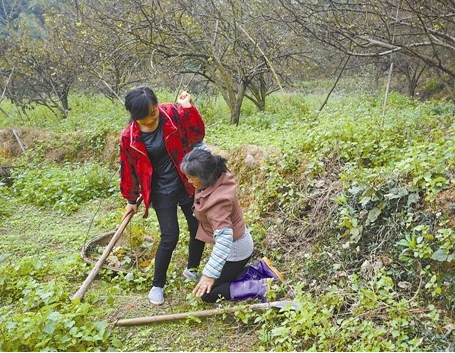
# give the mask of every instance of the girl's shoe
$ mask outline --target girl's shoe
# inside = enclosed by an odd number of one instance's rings
[[[153,286],[150,291],[148,295],[148,299],[152,304],[159,305],[163,303],[164,301],[164,293],[163,295],[164,289],[161,287],[157,287]]]

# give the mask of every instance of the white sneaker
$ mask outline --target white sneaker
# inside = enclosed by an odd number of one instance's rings
[[[163,303],[164,301],[164,296],[163,291],[164,291],[162,287],[157,287],[153,286],[150,291],[148,295],[148,299],[152,304],[159,305]]]
[[[183,272],[183,276],[188,279],[196,281],[196,282],[199,281],[200,277],[201,277],[194,269],[190,269],[186,268]]]

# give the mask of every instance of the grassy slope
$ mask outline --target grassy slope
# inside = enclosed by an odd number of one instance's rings
[[[76,273],[64,271],[63,276],[68,277],[68,296],[72,296],[79,288],[92,266],[80,264],[79,252],[85,241],[110,229],[93,226],[87,238],[90,221],[97,210],[93,207],[84,207],[78,212],[70,216],[63,216],[57,212],[39,210],[32,206],[17,204],[9,208],[10,216],[3,219],[0,228],[0,254],[11,254],[7,261],[12,265],[25,257],[30,257],[39,262],[50,262],[57,272],[60,265],[70,262],[78,269]],[[222,320],[218,317],[204,319],[200,322],[180,321],[148,326],[124,327],[112,328],[116,335],[125,345],[122,349],[130,351],[236,351],[255,350],[255,326],[245,327],[238,323],[231,314]],[[180,273],[184,269],[187,239],[183,239],[176,252],[169,273],[169,283],[166,290],[166,303],[158,307],[150,305],[146,298],[149,287],[148,282],[143,286],[128,288],[128,283],[123,282],[124,289],[112,290],[118,283],[112,283],[115,278],[109,270],[102,270],[100,275],[90,286],[86,294],[88,300],[96,302],[96,306],[109,313],[99,319],[106,320],[112,324],[118,319],[166,314],[213,308],[212,306],[193,302],[190,307],[187,298],[194,285],[184,281]],[[49,281],[54,277],[51,273],[45,280]]]
[[[378,113],[380,106],[380,99],[361,104],[355,99],[345,99],[328,106],[319,123],[312,126],[313,114],[321,99],[308,97],[303,102],[297,97],[281,97],[270,103],[269,114],[248,114],[248,109],[253,109],[247,105],[243,123],[236,129],[214,119],[208,111],[224,112],[218,101],[207,101],[201,109],[208,118],[207,142],[216,148],[229,151],[237,171],[245,170],[239,166],[244,157],[242,146],[254,144],[261,146],[263,151],[281,150],[283,154],[274,162],[277,169],[292,168],[285,163],[293,163],[292,155],[305,148],[313,155],[322,152],[336,140],[345,144],[339,150],[352,153],[339,158],[356,158],[356,153],[365,152],[369,145],[358,146],[355,133],[349,136],[349,129],[343,130],[346,123],[342,116],[347,110],[352,116],[352,126],[356,126],[356,119],[363,117],[380,120]],[[82,263],[78,255],[82,245],[87,239],[87,232],[95,213],[97,217],[90,230],[89,237],[111,230],[118,223],[122,202],[117,196],[102,200],[101,210],[97,212],[98,202],[83,203],[78,211],[69,215],[64,215],[56,210],[42,210],[16,199],[14,195],[4,199],[8,204],[3,211],[0,226],[0,254],[7,253],[11,254],[6,263],[12,265],[28,257],[44,262],[50,262],[56,268],[55,273],[47,275],[45,280],[67,276],[66,290],[68,298],[79,288],[91,267]],[[248,325],[241,324],[241,316],[228,315],[222,318],[210,318],[197,322],[191,320],[157,325],[122,328],[112,328],[111,333],[124,343],[123,351],[248,351],[274,349],[272,341],[264,347],[258,340],[258,334],[261,324],[249,319]],[[189,294],[193,285],[184,281],[180,274],[184,267],[186,255],[186,236],[184,233],[169,271],[169,283],[166,289],[166,303],[159,307],[150,306],[145,298],[149,288],[150,276],[130,278],[112,275],[109,271],[103,271],[89,289],[85,299],[103,311],[98,317],[112,323],[119,318],[191,311],[212,307],[196,301]],[[253,199],[251,206],[246,212],[249,223],[256,229],[258,250],[272,256],[286,275],[285,289],[276,292],[280,299],[288,299],[294,296],[305,272],[323,270],[314,268],[318,265],[317,258],[328,259],[326,249],[319,248],[302,250],[299,242],[274,245],[270,238],[281,236],[277,232],[283,229],[260,224],[259,213]],[[124,117],[111,107],[95,105],[89,117],[82,104],[74,109],[74,119],[66,122],[52,121],[47,124],[38,123],[39,119],[22,120],[13,118],[3,122],[3,126],[24,126],[28,128],[47,128],[56,131],[77,131],[83,124],[95,137],[100,130],[119,130],[123,124]],[[247,180],[240,186],[246,193],[259,195],[260,188],[268,187],[269,179],[255,191]],[[394,110],[404,115],[420,107],[404,105],[407,109],[399,111],[399,103]],[[313,129],[304,131],[297,128],[300,120]],[[324,134],[334,134],[325,140],[319,136]],[[432,136],[422,131],[422,140]],[[440,346],[424,346],[427,351]],[[404,349],[401,346],[391,346],[392,350]],[[339,122],[341,128],[329,130]],[[284,111],[283,106],[289,106],[293,109]],[[402,124],[400,131],[406,129],[406,123]],[[340,346],[348,351],[350,346]],[[448,334],[447,338],[453,339],[453,335]],[[377,151],[377,147],[367,151]],[[59,264],[63,264],[59,273]],[[303,348],[296,344],[296,349]]]
[[[151,306],[146,298],[151,280],[151,274],[145,284],[131,284],[126,281],[119,280],[108,270],[103,270],[87,291],[86,298],[107,313],[105,317],[97,317],[111,324],[113,333],[124,343],[123,349],[129,351],[237,351],[254,350],[254,336],[255,326],[245,327],[238,323],[232,315],[205,319],[200,323],[189,320],[160,325],[119,328],[114,328],[113,323],[119,318],[135,317],[209,309],[214,307],[193,301],[189,306],[187,298],[194,285],[186,282],[181,275],[185,265],[187,251],[186,246],[187,242],[184,222],[181,222],[182,230],[181,240],[168,273],[168,282],[165,304],[159,307]],[[57,272],[61,263],[76,262],[77,272],[62,274],[69,278],[66,289],[70,298],[78,289],[93,266],[84,264],[79,257],[80,250],[85,241],[99,234],[115,229],[123,202],[117,198],[85,203],[75,214],[66,215],[57,210],[44,210],[18,200],[13,195],[4,211],[5,215],[0,223],[0,253],[9,255],[5,264],[13,265],[22,259],[30,257],[39,262],[50,262]],[[36,118],[20,118],[14,115],[2,123],[4,128],[14,127],[22,132],[21,138],[29,143],[40,139],[41,129],[65,134],[87,128],[88,134],[96,135],[99,130],[120,130],[126,119],[124,114],[119,114],[107,102],[105,106],[91,105],[90,117],[78,103],[73,107],[74,114],[66,122],[47,115],[46,111],[38,108],[35,114]],[[63,148],[56,146],[61,151],[54,151],[43,148],[35,151],[29,150],[28,153],[40,158],[44,155],[53,160],[71,158],[71,154],[62,152]],[[93,150],[85,153],[96,158],[96,145]],[[94,215],[101,218],[101,222],[91,221]],[[137,216],[131,223],[142,222]],[[9,159],[4,159],[5,165],[10,165]],[[156,224],[152,214],[150,222]],[[101,201],[101,211],[96,211]],[[10,143],[16,143],[11,135]],[[45,280],[49,280],[53,277],[49,274]],[[61,271],[66,272],[66,265]],[[64,149],[72,149],[66,145]],[[42,139],[48,139],[46,135]]]

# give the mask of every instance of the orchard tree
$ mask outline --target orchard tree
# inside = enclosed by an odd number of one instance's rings
[[[57,115],[67,116],[69,111],[68,96],[71,87],[77,76],[78,70],[74,63],[68,59],[65,52],[62,48],[62,43],[55,42],[52,33],[48,32],[46,38],[35,38],[25,29],[21,28],[7,39],[7,49],[4,55],[4,63],[14,69],[10,84],[7,88],[7,96],[19,106],[26,108],[33,104],[44,105]]]
[[[133,40],[128,33],[128,28],[123,26],[125,22],[117,19],[120,14],[124,13],[123,3],[99,0],[95,1],[76,2],[74,6],[74,16],[77,20],[78,36],[74,40],[84,53],[84,77],[100,91],[109,98],[122,100],[121,95],[126,87],[146,81],[151,75],[151,71],[147,63],[147,48]],[[63,34],[71,39],[71,33]],[[74,61],[81,60],[76,55]]]
[[[455,75],[454,59],[455,55],[455,16],[455,2],[448,0],[367,0],[357,1],[321,0],[316,1],[298,0],[291,1],[280,0],[281,5],[286,12],[287,18],[286,22],[288,26],[298,32],[309,33],[321,42],[329,45],[350,56],[367,58],[372,57],[387,57],[391,62],[395,62],[407,76],[409,80],[409,91],[413,92],[423,69],[427,67],[440,72],[453,79]]]
[[[27,21],[19,19],[9,27],[5,40],[5,49],[3,59],[3,66],[9,68],[13,72],[6,90],[6,96],[24,109],[35,104],[46,106],[56,115],[66,117],[70,109],[68,99],[69,92],[81,71],[81,61],[72,60],[68,55],[69,52],[78,52],[79,48],[70,41],[65,41],[60,38],[56,29],[54,17],[62,16],[60,8],[51,8],[48,15],[43,15],[44,22],[38,33],[36,27],[30,28]],[[65,17],[64,25],[58,22],[58,26],[63,26],[67,32],[74,32],[74,28],[68,28],[75,24],[70,17]],[[79,56],[83,58],[83,53],[79,52]]]
[[[297,49],[290,50],[288,45],[282,45],[287,39],[291,44],[293,40],[284,34],[281,28],[269,28],[262,15],[268,9],[260,1],[210,0],[212,1],[166,0],[149,1],[145,0],[121,0],[116,3],[121,10],[116,13],[106,13],[102,6],[98,7],[99,18],[105,18],[107,23],[115,19],[115,26],[111,24],[111,30],[124,32],[129,34],[141,51],[136,51],[137,56],[148,55],[150,65],[154,67],[172,67],[175,72],[188,75],[198,75],[215,86],[226,102],[230,110],[230,124],[238,124],[243,100],[248,95],[259,108],[264,107],[265,97],[279,86],[288,57],[297,55]]]

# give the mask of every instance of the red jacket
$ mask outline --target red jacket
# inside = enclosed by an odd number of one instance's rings
[[[131,200],[135,200],[142,194],[145,209],[144,218],[148,218],[148,210],[152,193],[151,186],[152,182],[153,168],[147,153],[145,145],[142,141],[139,126],[136,121],[132,121],[123,129],[120,139],[120,161],[121,165],[120,176],[120,187],[122,196],[126,199]],[[163,128],[163,136],[167,151],[177,170],[190,196],[194,195],[194,187],[189,183],[186,177],[180,170],[180,164],[185,154],[191,151],[191,145],[203,141],[205,134],[205,127],[201,116],[195,107],[185,108],[169,103],[159,104],[160,118]]]

